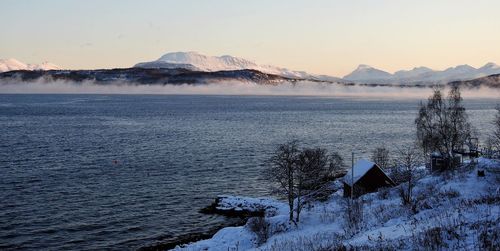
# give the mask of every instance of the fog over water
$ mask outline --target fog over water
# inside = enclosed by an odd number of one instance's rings
[[[50,94],[54,94],[58,93],[63,94],[77,93],[84,94],[185,94],[214,95],[273,95],[296,96],[325,96],[348,97],[368,97],[391,98],[425,98],[432,93],[432,87],[419,88],[417,87],[405,87],[405,88],[385,86],[374,87],[364,86],[348,86],[340,84],[309,82],[306,81],[294,83],[282,83],[275,85],[270,85],[258,84],[250,82],[223,82],[203,84],[161,85],[139,85],[122,82],[117,82],[105,84],[97,84],[91,81],[77,82],[57,81],[47,82],[43,81],[33,82],[7,81],[3,80],[0,83],[0,93],[21,93],[28,94],[33,93]],[[473,98],[496,98],[500,97],[500,89],[482,88],[477,89],[472,89],[462,90],[463,96]]]

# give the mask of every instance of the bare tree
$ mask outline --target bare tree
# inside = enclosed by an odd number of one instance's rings
[[[468,115],[466,114],[466,110],[462,103],[463,100],[461,96],[459,87],[454,85],[449,92],[448,101],[448,108],[450,128],[449,131],[449,147],[453,155],[453,150],[461,150],[466,142],[471,138],[472,131],[472,127],[468,120]]]
[[[389,150],[384,147],[378,147],[374,149],[371,156],[371,160],[377,164],[377,165],[383,169],[387,170],[390,164],[390,161]]]
[[[401,188],[401,197],[404,205],[411,204],[412,198],[412,190],[414,186],[415,171],[421,161],[421,155],[415,146],[410,145],[400,148],[399,150],[398,167],[402,169],[404,177],[404,181],[408,183],[406,189]]]
[[[345,167],[343,159],[340,155],[340,154],[336,152],[332,152],[329,157],[328,172],[328,179],[331,180],[338,177],[339,172],[340,172],[344,170],[344,165]]]
[[[300,213],[302,209],[303,205],[303,196],[308,194],[319,189],[326,180],[326,177],[328,177],[329,171],[327,167],[328,161],[328,156],[326,150],[321,148],[307,149],[307,148],[300,152],[298,157],[296,177],[297,202],[296,215],[296,222],[299,222],[300,218]]]
[[[336,153],[329,156],[326,149],[320,148],[307,148],[300,150],[296,141],[291,141],[278,146],[268,162],[268,170],[266,173],[268,178],[275,182],[278,186],[277,192],[287,197],[290,211],[289,216],[289,220],[297,223],[300,221],[300,214],[304,205],[313,199],[322,198],[326,194],[328,189],[324,189],[327,185],[331,178],[332,171],[340,169],[343,165],[342,158]],[[294,210],[296,214],[294,219]],[[295,207],[295,199],[297,203]]]
[[[286,196],[287,198],[290,211],[289,212],[289,220],[293,221],[294,204],[295,194],[295,173],[297,168],[298,156],[300,152],[297,145],[297,141],[291,141],[284,144],[278,146],[269,161],[268,177],[273,181],[277,183],[279,187],[278,192]]]
[[[496,105],[498,106],[496,107],[497,113],[494,122],[495,129],[492,135],[492,145],[497,149],[495,150],[500,151],[500,105]]]
[[[454,167],[452,159],[455,155],[455,151],[461,150],[466,141],[470,138],[471,132],[471,127],[464,107],[462,104],[462,98],[458,87],[454,86],[450,91],[447,99],[443,99],[440,89],[435,89],[433,95],[428,100],[426,104],[421,103],[419,111],[415,122],[417,129],[417,139],[420,145],[426,154],[436,151],[440,153],[443,157],[448,159],[448,168]]]

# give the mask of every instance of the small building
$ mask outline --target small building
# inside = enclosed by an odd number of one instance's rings
[[[395,185],[395,182],[376,164],[366,160],[362,159],[357,161],[353,168],[345,175],[343,180],[344,188],[344,197],[350,197],[352,187],[354,187],[353,192],[353,197],[358,197],[366,193],[374,192],[383,187],[390,187]]]
[[[442,171],[448,169],[451,163],[452,166],[456,166],[461,165],[459,164],[463,162],[462,157],[465,154],[462,152],[455,151],[456,156],[452,157],[446,157],[441,154],[438,152],[433,152],[430,157],[430,168],[432,172],[437,171]]]

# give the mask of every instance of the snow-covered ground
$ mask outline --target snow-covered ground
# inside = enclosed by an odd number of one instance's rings
[[[365,195],[361,197],[355,222],[347,220],[347,200],[342,197],[342,189],[338,190],[325,202],[317,202],[306,207],[301,214],[300,223],[296,224],[288,222],[288,207],[286,203],[264,198],[260,199],[225,196],[219,204],[221,208],[231,209],[260,210],[266,207],[266,217],[262,220],[251,219],[245,226],[224,228],[209,239],[174,248],[178,250],[342,250],[348,249],[367,250],[489,250],[484,247],[489,245],[492,251],[500,249],[500,161],[479,158],[477,164],[465,166],[457,171],[439,174],[425,174],[417,180],[413,192],[414,206],[403,206],[399,194],[400,186]],[[477,170],[485,170],[485,177],[478,177]]]

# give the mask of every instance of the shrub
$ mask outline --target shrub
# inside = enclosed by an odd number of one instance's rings
[[[484,225],[482,230],[480,232],[478,238],[479,245],[482,250],[492,250],[490,251],[497,250],[500,246],[500,229],[493,222],[489,221],[487,221]]]
[[[412,203],[410,196],[405,187],[403,185],[399,187],[399,195],[403,206],[404,205],[411,205],[411,201]]]
[[[390,192],[390,188],[386,187],[385,187],[378,189],[378,199],[385,200],[389,198]]]
[[[383,204],[373,208],[370,213],[371,213],[370,217],[372,217],[376,219],[379,224],[383,224],[392,219],[395,218],[408,215],[408,211],[407,208],[403,207],[396,206],[392,204],[390,205],[385,205]]]
[[[451,199],[451,198],[455,198],[460,196],[460,192],[458,190],[451,188],[440,192],[439,194],[440,196],[444,196]]]
[[[266,242],[269,237],[269,224],[264,217],[253,217],[248,220],[247,225],[248,229],[253,232],[256,236],[256,244],[259,246],[264,243]]]
[[[345,230],[347,235],[353,235],[357,233],[361,230],[363,221],[363,200],[361,199],[349,200],[351,199],[346,199],[345,201],[344,210],[345,226]]]
[[[335,212],[331,210],[328,206],[323,206],[322,210],[319,217],[322,222],[334,222],[335,218]]]
[[[426,250],[439,250],[443,247],[445,247],[445,243],[446,244],[442,235],[442,231],[443,231],[441,227],[433,227],[423,232],[420,242],[421,246]]]
[[[352,248],[348,248],[342,244],[343,236],[338,235],[334,233],[320,233],[311,235],[299,236],[295,238],[277,238],[269,245],[259,250],[266,251],[285,251],[292,250],[329,251],[340,251],[355,250]]]

